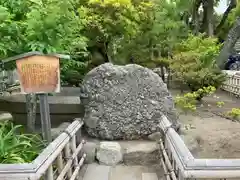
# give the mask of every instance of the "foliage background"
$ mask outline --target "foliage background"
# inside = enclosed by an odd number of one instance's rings
[[[96,66],[106,62],[110,62],[118,64],[136,63],[151,68],[162,66],[162,58],[168,59],[168,64],[172,64],[169,68],[178,68],[177,62],[184,60],[188,64],[183,68],[188,69],[195,60],[198,64],[192,68],[190,73],[180,78],[187,78],[191,76],[197,77],[204,73],[209,73],[215,76],[216,67],[212,73],[210,67],[214,66],[216,57],[219,52],[221,46],[218,42],[226,39],[226,34],[233,25],[236,18],[239,14],[239,5],[238,1],[234,0],[229,1],[229,12],[219,16],[214,10],[214,6],[218,6],[219,0],[209,0],[207,7],[204,0],[192,0],[188,1],[172,0],[156,0],[152,1],[148,0],[143,1],[129,0],[107,0],[103,1],[97,0],[64,0],[60,1],[54,0],[0,0],[0,33],[1,37],[0,48],[0,59],[30,51],[40,51],[44,53],[53,52],[70,54],[73,59],[61,62],[61,73],[63,83],[78,86],[84,76],[84,74]],[[5,68],[13,68],[13,65],[9,64]],[[197,74],[193,74],[197,67]],[[217,75],[214,79],[218,79]]]

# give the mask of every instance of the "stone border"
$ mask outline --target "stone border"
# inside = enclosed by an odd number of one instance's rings
[[[197,159],[193,157],[193,156],[177,132],[172,128],[171,129],[171,124],[167,118],[163,115],[163,119],[160,124],[161,128],[165,132],[164,142],[165,142],[164,146],[168,151],[168,156],[173,157],[172,163],[176,165],[179,170],[178,173],[178,177],[189,178],[220,178],[218,179],[225,178],[240,178],[240,159]]]

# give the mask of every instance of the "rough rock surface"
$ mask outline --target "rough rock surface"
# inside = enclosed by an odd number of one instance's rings
[[[97,150],[97,154],[96,158],[99,160],[100,164],[111,165],[115,165],[121,162],[122,162],[122,153],[121,146],[116,142],[101,142],[99,148]]]
[[[159,131],[158,127],[162,114],[166,115],[178,128],[177,118],[172,97],[167,89],[166,85],[159,76],[150,69],[134,64],[123,66],[114,65],[110,63],[106,63],[99,66],[88,73],[83,80],[80,97],[85,109],[85,114],[84,118],[86,131],[93,137],[110,140],[124,139],[126,140],[146,138],[150,134]]]

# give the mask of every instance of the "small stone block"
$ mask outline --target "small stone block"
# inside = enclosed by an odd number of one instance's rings
[[[118,164],[118,163],[122,162],[122,153],[121,146],[116,142],[100,142],[100,146],[97,150],[97,156],[96,156],[100,163],[101,164],[110,165],[110,166]]]

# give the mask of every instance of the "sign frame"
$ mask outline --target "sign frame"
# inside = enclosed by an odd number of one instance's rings
[[[60,68],[59,59],[58,57],[50,56],[45,56],[33,55],[35,56],[31,56],[16,60],[17,70],[20,81],[21,93],[23,94],[36,93],[34,94],[52,93],[52,92],[56,93],[60,92]]]

